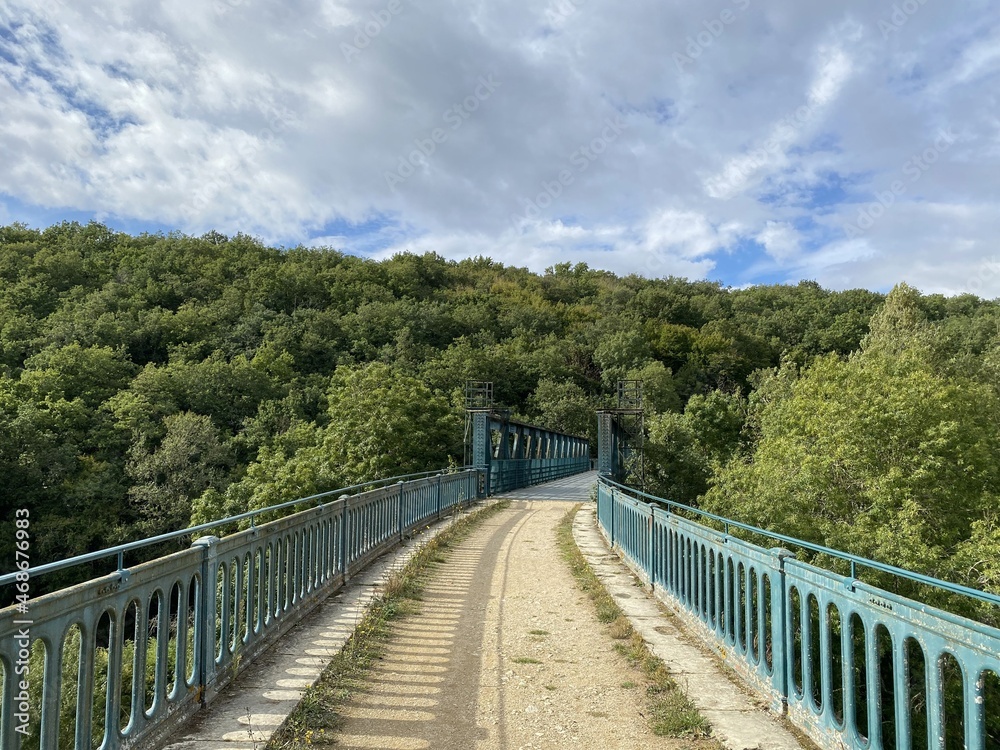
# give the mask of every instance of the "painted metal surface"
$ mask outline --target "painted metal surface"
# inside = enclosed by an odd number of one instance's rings
[[[31,715],[40,732],[31,744],[43,750],[149,748],[157,745],[324,598],[342,586],[351,573],[399,542],[404,535],[479,497],[481,471],[467,470],[399,483],[334,499],[310,509],[224,537],[204,536],[186,550],[32,600],[27,615],[12,607],[0,611],[0,664],[3,673],[0,706],[0,746],[5,750],[22,748],[18,665],[31,650],[44,649],[44,662],[34,664],[28,679],[43,690],[32,689]]]
[[[597,470],[602,474],[613,476],[620,476],[618,465],[618,433],[615,429],[614,415],[610,412],[599,412],[597,416],[598,420],[598,445]]]
[[[987,685],[997,686],[1000,673],[1000,630],[894,594],[798,560],[786,548],[764,548],[731,536],[727,527],[753,528],[705,514],[728,530],[715,530],[683,516],[699,512],[626,488],[602,476],[598,488],[598,520],[603,533],[653,589],[763,697],[824,748],[929,748],[962,747],[978,750],[995,746],[1000,739],[986,730],[1000,718],[1000,701],[986,701]],[[843,557],[852,563],[897,574],[994,604],[997,597],[826,549],[825,554]],[[801,541],[805,549],[824,549]],[[797,543],[786,537],[776,537],[780,542]]]
[[[485,492],[491,495],[566,477],[590,470],[590,447],[587,439],[509,420],[499,414],[484,411],[474,413],[472,422],[473,466],[484,471],[486,482]]]
[[[591,470],[589,456],[583,456],[545,459],[510,459],[492,461],[490,469],[490,486],[493,493],[500,493],[564,478]]]

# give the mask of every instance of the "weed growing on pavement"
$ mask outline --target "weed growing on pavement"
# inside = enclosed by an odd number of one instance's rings
[[[434,567],[446,561],[445,552],[466,538],[478,524],[510,506],[507,500],[478,510],[456,521],[418,551],[403,568],[389,576],[383,585],[381,593],[373,602],[346,644],[325,669],[314,686],[306,690],[302,700],[268,742],[265,750],[299,750],[303,748],[331,746],[335,744],[334,734],[344,721],[338,710],[362,687],[376,661],[381,658],[392,632],[392,621],[416,610],[423,589]]]
[[[645,688],[650,728],[656,735],[678,737],[707,737],[710,731],[709,723],[697,710],[670,675],[662,661],[651,653],[640,635],[636,633],[627,617],[595,574],[575,543],[572,530],[574,518],[581,506],[577,505],[566,514],[557,527],[557,541],[561,552],[579,586],[593,602],[598,620],[608,626],[608,633],[615,641],[615,649],[640,676]],[[637,682],[630,681],[624,684],[635,686]]]

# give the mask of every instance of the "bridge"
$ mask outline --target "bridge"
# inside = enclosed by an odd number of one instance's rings
[[[30,583],[48,572],[109,559],[116,570],[96,579],[0,610],[0,748],[256,748],[269,733],[240,720],[241,700],[230,700],[278,654],[292,649],[299,678],[260,691],[274,705],[294,705],[303,687],[320,673],[322,656],[288,646],[314,625],[327,648],[352,618],[336,608],[334,594],[343,597],[411,537],[453,513],[506,495],[516,501],[509,513],[458,551],[432,602],[426,627],[411,626],[410,639],[434,633],[439,648],[453,637],[465,640],[440,659],[457,664],[465,653],[468,668],[456,683],[458,693],[380,714],[363,705],[347,711],[348,744],[356,747],[520,747],[542,735],[551,748],[572,735],[578,746],[632,747],[626,694],[606,684],[597,710],[579,702],[558,704],[581,721],[567,729],[567,716],[523,704],[517,721],[504,718],[520,694],[507,680],[511,675],[509,632],[562,633],[545,648],[587,650],[587,658],[599,659],[583,615],[563,616],[578,600],[558,587],[559,566],[537,567],[556,515],[564,514],[568,503],[585,503],[575,523],[576,539],[607,582],[618,576],[615,559],[674,615],[666,617],[642,602],[641,589],[620,585],[614,590],[644,637],[670,667],[687,675],[694,700],[730,747],[750,746],[739,735],[742,727],[765,720],[761,747],[796,747],[781,725],[752,711],[718,705],[730,681],[713,661],[695,653],[684,662],[685,637],[664,637],[679,622],[687,636],[701,641],[775,717],[782,717],[822,748],[997,748],[1000,715],[1000,630],[863,583],[863,570],[878,571],[928,588],[996,607],[998,597],[764,531],[648,495],[607,474],[590,474],[590,450],[585,440],[482,413],[473,414],[473,465],[442,472],[394,478],[292,502],[1,577],[0,586]],[[247,735],[222,732],[215,743],[198,740],[192,729],[228,703],[233,724]],[[167,543],[195,540],[177,551],[127,567],[124,557]],[[560,667],[551,679],[604,684],[593,675]],[[613,467],[617,442],[605,439],[603,423],[599,467]],[[583,691],[519,681],[566,697]],[[414,705],[459,705],[454,711],[413,710]],[[796,558],[797,551],[831,564],[823,567]],[[486,592],[478,605],[467,605],[474,591]],[[515,603],[523,598],[535,603],[521,612]]]

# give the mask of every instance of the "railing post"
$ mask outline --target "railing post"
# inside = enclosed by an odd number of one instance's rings
[[[215,536],[205,536],[194,541],[192,546],[202,548],[201,575],[202,594],[195,632],[194,657],[197,661],[196,671],[202,708],[207,704],[209,686],[216,681],[216,669],[215,648],[217,601],[219,593],[217,585],[218,575],[218,550],[219,538]]]
[[[772,634],[772,664],[774,672],[773,683],[779,694],[780,706],[777,707],[782,715],[787,715],[789,690],[789,677],[791,669],[791,651],[794,635],[788,632],[788,589],[786,577],[785,560],[789,558],[795,559],[795,554],[785,548],[774,548],[770,551],[775,558],[778,575],[777,587],[772,580],[772,589],[771,604],[777,611],[772,611],[772,628],[776,630]]]
[[[341,536],[341,570],[344,582],[348,580],[350,557],[348,549],[349,533],[349,507],[350,495],[342,495],[340,499],[343,500],[342,511]]]
[[[443,475],[439,474],[437,478],[436,497],[436,517],[439,521],[441,519],[442,497],[442,489]]]
[[[616,539],[615,535],[616,527],[615,518],[616,520],[616,513],[617,489],[611,487],[610,494],[611,496],[609,508],[610,512],[610,544],[612,549],[614,549]]]
[[[648,572],[649,578],[649,582],[651,589],[655,588],[656,555],[655,554],[656,549],[654,536],[655,523],[654,514],[654,510],[651,504],[647,504],[648,514],[648,554],[649,568]]]
[[[404,483],[401,479],[397,484],[399,489],[398,496],[398,533],[400,542],[404,541],[403,507],[404,505],[404,498],[405,492],[404,487]]]

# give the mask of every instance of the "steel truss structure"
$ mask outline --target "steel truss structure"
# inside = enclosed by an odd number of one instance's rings
[[[590,468],[590,448],[588,439],[511,420],[509,410],[496,407],[493,401],[492,383],[481,381],[469,381],[466,388],[467,438],[467,451],[470,455],[470,466],[484,470],[486,485],[483,491],[489,495],[554,480],[586,471]]]

